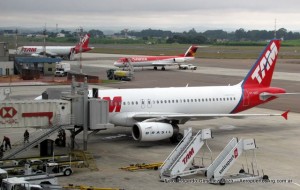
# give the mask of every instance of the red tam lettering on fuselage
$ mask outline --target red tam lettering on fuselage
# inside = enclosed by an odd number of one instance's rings
[[[113,97],[112,101],[110,97],[104,97],[101,99],[107,100],[109,103],[109,112],[120,112],[121,108],[122,98],[121,96],[115,96],[117,97]]]
[[[28,52],[31,53],[36,52],[37,48],[22,48],[23,53],[24,52]]]

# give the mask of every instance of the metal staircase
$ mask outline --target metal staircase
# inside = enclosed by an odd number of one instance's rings
[[[4,154],[2,158],[2,160],[14,158],[19,154],[20,154],[23,152],[28,150],[37,145],[52,135],[59,130],[67,126],[61,125],[59,124],[62,118],[58,115],[56,120],[54,120],[53,124],[50,124],[48,128],[44,129],[41,129],[35,132],[30,134],[30,136],[29,143],[24,143],[24,140],[21,140],[15,143],[14,145],[16,145],[13,149],[7,150]],[[65,120],[66,118],[64,117],[63,119]],[[71,117],[68,118],[71,119]]]
[[[188,168],[191,167],[192,162],[199,151],[204,144],[207,139],[211,139],[211,130],[209,129],[205,129],[198,131],[198,132],[193,138],[192,133],[192,129],[188,129],[188,130],[182,140],[171,153],[165,161],[160,169],[160,178],[163,182],[165,179],[169,179],[188,175],[204,169],[198,169],[194,170],[192,170],[196,168]]]
[[[238,140],[237,138],[233,138],[213,162],[207,169],[207,179],[212,183],[219,183],[223,186],[226,182],[227,184],[227,177],[226,179],[225,174],[230,168],[237,160],[242,154],[244,152],[250,150],[254,151],[257,148],[254,139],[242,139]],[[239,174],[235,175],[230,175],[229,178],[230,182],[240,181],[242,179],[249,180],[262,179],[266,179],[269,177],[265,175],[263,177],[259,176],[259,172],[257,170],[257,174],[255,174],[254,169],[255,168],[252,168],[253,172],[252,174],[248,173],[246,173],[244,169],[240,170]],[[252,162],[252,167],[254,166]],[[255,165],[257,166],[256,162]],[[249,167],[248,170],[249,172]]]

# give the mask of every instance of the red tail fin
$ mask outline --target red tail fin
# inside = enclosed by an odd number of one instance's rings
[[[242,83],[243,87],[269,87],[272,80],[272,77],[277,59],[279,50],[280,48],[280,40],[271,40],[270,42],[260,56],[247,75]]]
[[[195,57],[195,54],[198,48],[198,46],[197,46],[191,45],[193,46],[190,46],[186,53],[185,52],[184,57]]]
[[[81,43],[82,44],[82,48],[88,47],[89,42],[90,34],[86,34],[82,39],[81,42],[77,44],[75,48],[80,48]]]

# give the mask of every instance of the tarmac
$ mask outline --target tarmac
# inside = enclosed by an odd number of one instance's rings
[[[106,187],[128,189],[163,189],[167,190],[196,189],[202,188],[209,189],[300,189],[300,154],[299,141],[300,131],[299,127],[300,119],[300,105],[297,97],[289,96],[269,103],[263,106],[249,110],[244,113],[281,113],[290,108],[289,119],[285,121],[282,117],[251,118],[239,119],[223,118],[200,121],[190,121],[179,127],[183,130],[192,127],[194,133],[201,129],[208,128],[212,129],[214,138],[208,142],[213,153],[211,157],[215,158],[225,146],[233,137],[246,138],[254,138],[258,147],[256,151],[256,157],[252,157],[250,152],[247,156],[248,162],[257,159],[258,166],[254,169],[269,176],[270,181],[266,183],[259,181],[251,183],[245,182],[230,184],[223,186],[209,184],[200,180],[206,178],[202,175],[197,175],[188,178],[194,180],[178,183],[167,183],[159,181],[159,171],[147,170],[132,172],[120,170],[119,168],[137,163],[151,163],[164,161],[175,146],[167,140],[155,142],[135,142],[131,136],[131,128],[119,127],[99,132],[89,139],[88,151],[93,153],[100,171],[91,171],[85,168],[75,168],[73,174],[68,177],[59,177],[60,185],[72,184],[77,185],[89,185],[99,187]],[[168,67],[166,71],[155,71],[151,68],[139,68],[135,70],[135,79],[130,82],[122,82],[103,86],[94,85],[89,87],[110,88],[130,88],[153,87],[184,86],[226,85],[239,83],[247,71],[256,60],[215,60],[197,59],[192,63],[198,66],[197,71],[180,71],[175,67]],[[299,67],[298,60],[279,60],[274,77],[273,86],[283,87],[289,92],[300,92],[297,74]],[[121,56],[94,54],[83,54],[83,72],[106,78],[105,70],[112,65],[114,60]],[[40,94],[50,86],[30,84],[35,86],[31,88],[20,86],[11,87],[10,99],[32,99]],[[9,128],[11,129],[0,129],[0,135],[9,135],[12,141],[23,135],[23,130]],[[242,166],[246,167],[246,159],[243,155],[231,169],[229,173],[237,173]],[[72,70],[79,70],[79,61],[72,61]],[[82,149],[82,139],[80,133],[75,141]],[[65,85],[53,86],[51,87],[66,89],[70,87]],[[209,165],[210,161],[205,159],[205,166]],[[57,148],[56,152],[65,151]],[[35,130],[30,128],[30,132]],[[206,153],[209,151],[204,149]]]

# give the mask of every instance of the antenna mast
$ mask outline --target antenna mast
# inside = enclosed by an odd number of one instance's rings
[[[274,39],[276,39],[276,19],[275,19],[274,32]]]

